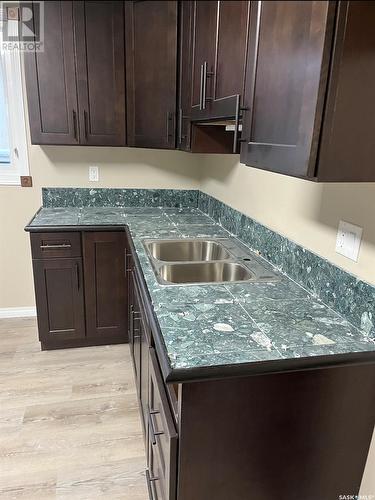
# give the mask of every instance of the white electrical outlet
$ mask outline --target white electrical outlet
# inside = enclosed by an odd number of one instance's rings
[[[363,229],[360,227],[340,220],[337,234],[336,247],[336,252],[356,262],[357,262],[359,252]]]
[[[99,167],[97,166],[89,166],[89,181],[94,182],[98,182],[99,180]]]

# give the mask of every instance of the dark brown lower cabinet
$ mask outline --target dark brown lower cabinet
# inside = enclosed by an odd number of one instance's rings
[[[147,462],[146,478],[149,491],[150,500],[176,500],[177,460],[177,449],[178,435],[169,396],[168,387],[164,384],[155,351],[149,323],[146,303],[148,299],[145,295],[138,272],[135,268],[133,258],[129,253],[128,264],[128,269],[131,269],[131,276],[129,280],[129,299],[131,303],[129,307],[129,344],[133,362],[136,386],[140,408],[141,419],[144,433]]]
[[[131,272],[129,279],[129,290],[128,294],[129,304],[129,324],[128,333],[131,356],[132,356],[136,386],[138,397],[140,396],[140,365],[141,361],[140,346],[138,330],[136,324],[139,320],[140,309],[140,305],[136,289],[134,272]]]
[[[150,334],[148,325],[146,319],[146,315],[144,311],[138,285],[136,279],[134,272],[131,276],[132,288],[132,303],[130,307],[130,329],[129,341],[133,362],[135,375],[136,387],[140,406],[143,429],[146,436],[146,452],[147,450],[148,420],[148,398],[149,376],[149,360]]]
[[[42,345],[50,341],[57,342],[65,340],[85,339],[85,320],[82,258],[56,258],[58,259],[33,260],[34,277],[38,318],[39,337]]]
[[[116,231],[65,231],[31,232],[31,243],[39,335],[42,349],[51,349],[127,342],[127,273],[125,268],[126,238],[125,231],[123,229]]]
[[[83,232],[83,255],[85,282],[86,328],[87,337],[99,337],[106,336],[126,338],[127,334],[126,314],[127,308],[127,295],[126,291],[125,268],[126,237],[124,231],[112,232]]]
[[[346,495],[358,495],[375,422],[375,364],[346,366],[219,380],[203,381],[183,384],[179,404],[181,409],[179,431],[178,500],[329,500],[342,498]]]
[[[146,475],[151,498],[155,500],[174,500],[176,496],[177,472],[177,447],[178,437],[170,408],[164,382],[160,370],[155,350],[152,347],[149,351],[149,399],[148,403],[149,413],[148,418],[149,422],[148,463],[148,471]]]
[[[141,370],[140,393],[140,398],[143,417],[145,424],[147,430],[148,412],[148,406],[149,368],[149,355],[150,343],[144,318],[141,318],[139,322],[140,346],[140,360]]]
[[[141,392],[141,343],[140,339],[141,339],[139,323],[139,316],[132,311],[132,324],[133,322],[132,331],[132,344],[133,354],[134,366],[136,381],[136,386],[139,398],[140,400]]]
[[[134,256],[132,268],[131,299],[134,311],[129,329],[133,334],[133,356],[147,452],[146,478],[151,500],[331,500],[347,494],[355,496],[359,491],[375,422],[375,364],[339,366],[291,372],[222,379],[185,381],[177,384],[165,383],[160,367],[165,363],[161,337],[141,271]]]
[[[355,496],[359,492],[375,422],[375,363],[358,364],[289,372],[208,380],[190,379],[174,384],[165,382],[162,373],[166,361],[158,324],[154,316],[148,292],[132,244],[125,231],[82,231],[38,232],[31,234],[39,333],[43,349],[104,344],[127,341],[126,327],[127,295],[129,304],[129,340],[134,366],[147,458],[146,478],[151,500],[297,500],[331,500],[347,494]]]

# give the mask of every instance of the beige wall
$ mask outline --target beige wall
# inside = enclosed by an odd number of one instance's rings
[[[102,187],[124,187],[179,188],[194,189],[199,187],[200,167],[193,161],[191,156],[180,152],[125,148],[47,147],[31,146],[29,150],[30,164],[30,172],[33,178],[33,188],[25,188],[10,186],[0,186],[0,308],[17,307],[29,307],[34,305],[34,297],[29,239],[23,228],[41,205],[41,186]],[[88,165],[98,165],[100,169],[100,182],[91,184],[88,180]]]
[[[205,192],[215,197],[311,250],[346,270],[375,285],[375,183],[320,184],[254,169],[241,164],[238,156],[205,155],[203,160],[205,165],[201,188]],[[340,219],[363,227],[363,238],[358,262],[353,262],[335,252],[335,245],[338,223]]]

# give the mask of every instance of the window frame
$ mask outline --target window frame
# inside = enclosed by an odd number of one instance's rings
[[[20,176],[29,175],[29,164],[27,142],[25,113],[24,98],[24,92],[22,66],[20,50],[16,49],[10,50],[2,50],[0,47],[0,63],[3,67],[5,78],[4,84],[5,96],[8,107],[8,116],[10,156],[10,163],[8,167],[3,164],[0,168],[0,185],[21,185]]]

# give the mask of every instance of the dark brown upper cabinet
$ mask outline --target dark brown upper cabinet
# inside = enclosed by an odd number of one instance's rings
[[[82,144],[118,146],[126,144],[125,87],[125,74],[124,69],[125,63],[124,34],[124,8],[122,2],[114,1],[88,1],[84,2],[74,2],[74,13],[75,19],[77,63],[78,92],[80,109],[79,118],[80,140]]]
[[[225,118],[234,118],[237,111],[237,103],[241,104],[243,97],[245,69],[248,38],[248,29],[250,9],[250,1],[194,1],[193,6],[192,39],[191,47],[192,53],[191,62],[192,80],[191,104],[193,120],[209,120]]]
[[[127,96],[127,110],[128,146],[168,149],[174,149],[176,145],[176,114],[177,92],[177,2],[171,1],[127,1],[125,5]]]
[[[250,13],[250,1],[208,1],[182,2],[180,30],[180,86],[179,137],[178,148],[201,153],[232,153],[238,151],[239,128],[242,110]],[[226,130],[226,125],[231,125],[230,132]]]
[[[375,22],[375,6],[370,2],[332,2],[286,1],[282,2],[254,2],[251,18],[246,82],[245,105],[242,138],[241,161],[248,165],[284,174],[320,181],[375,181],[375,172],[373,165],[375,146],[372,138],[375,128],[375,103],[371,93],[375,82],[375,61],[368,55],[375,52],[373,29]]]
[[[254,2],[251,19],[245,100],[245,104],[249,111],[245,112],[243,138],[247,141],[242,145],[241,160],[248,164],[290,175],[307,176],[313,174],[322,116],[333,30],[334,4],[327,2],[301,1],[291,1],[275,2]]]
[[[45,1],[44,6],[44,28],[45,48],[44,52],[28,52],[24,54],[31,139],[33,144],[79,144],[77,86],[75,72],[75,64],[73,18],[73,3],[69,1]]]
[[[191,82],[192,87],[191,92],[191,98],[192,118],[205,118],[210,113],[207,109],[207,102],[211,95],[215,61],[215,47],[217,12],[217,2],[207,0],[193,1],[192,47],[191,68],[192,73]]]
[[[25,54],[25,67],[31,137],[32,144],[101,145],[126,145],[125,86],[124,19],[122,2],[74,2],[44,1],[45,23],[44,52],[29,53]]]
[[[374,97],[375,79],[375,38],[374,34],[375,18],[375,3],[366,1],[339,2],[331,69],[326,101],[325,116],[323,124],[317,166],[315,174],[318,181],[364,182],[375,181],[375,170],[374,166],[375,150],[375,101]]]

